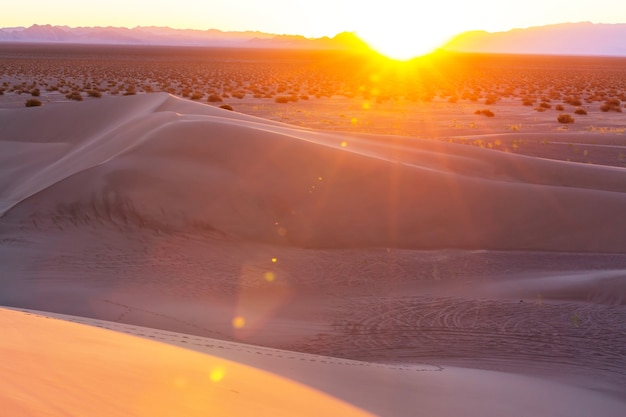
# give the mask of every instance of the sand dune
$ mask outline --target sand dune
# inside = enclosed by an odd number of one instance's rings
[[[0,361],[3,378],[0,382],[0,401],[8,412],[28,416],[102,415],[167,416],[173,412],[190,416],[218,415],[301,416],[336,415],[346,416],[385,415],[405,416],[424,415],[452,416],[465,415],[498,416],[557,416],[620,415],[621,403],[603,395],[519,375],[454,368],[385,366],[263,348],[81,318],[35,312],[0,309],[0,321],[3,331],[0,349],[3,358],[13,358]],[[323,386],[323,393],[309,387]],[[172,343],[186,348],[171,347]],[[347,405],[346,400],[357,406]]]
[[[226,416],[243,416],[252,413],[261,416],[308,416],[331,415],[364,416],[368,414],[328,396],[282,377],[211,355],[203,355],[170,346],[98,329],[2,309],[0,315],[3,336],[0,345],[3,359],[0,363],[3,377],[0,383],[0,402],[5,413],[26,416],[65,416],[70,415],[111,416],[169,416],[173,413],[189,416],[221,415]]]
[[[180,100],[163,93],[81,104],[69,111],[60,106],[2,111],[1,145],[6,159],[4,169],[15,174],[3,186],[1,211],[10,219],[34,220],[39,226],[51,217],[63,222],[120,222],[132,226],[181,231],[202,228],[240,239],[305,247],[398,247],[418,249],[444,248],[616,252],[626,250],[626,223],[613,221],[626,209],[626,176],[623,169],[567,163],[507,154],[452,144],[422,140],[334,134],[297,128]],[[28,156],[27,168],[20,162]]]
[[[419,415],[522,416],[623,415],[626,377],[625,328],[626,223],[620,221],[626,207],[625,169],[545,160],[438,141],[377,135],[343,134],[305,129],[231,112],[159,93],[0,111],[0,305],[53,312],[39,314],[64,320],[51,320],[0,309],[0,374],[0,403],[23,415],[38,415],[46,406],[50,415],[93,414],[94,401],[102,415],[156,415],[163,410],[201,414],[208,406],[223,407],[227,415],[271,414],[282,415]],[[198,408],[181,409],[180,385],[195,399],[198,392],[226,392]],[[216,364],[233,370],[220,386],[197,372]],[[78,395],[86,381],[102,390]],[[147,338],[198,351],[191,352],[157,344]],[[118,333],[72,324],[68,321],[110,329]],[[147,395],[163,402],[144,402]]]

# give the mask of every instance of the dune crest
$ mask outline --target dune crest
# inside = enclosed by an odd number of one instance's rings
[[[0,212],[9,220],[44,227],[51,217],[57,222],[119,225],[163,231],[209,231],[254,242],[323,248],[374,247],[398,247],[416,249],[444,248],[600,252],[626,251],[626,224],[612,222],[626,210],[626,171],[619,168],[566,163],[514,155],[448,143],[408,138],[341,134],[303,129],[186,101],[161,93],[74,104],[62,104],[0,112],[3,164],[12,177],[0,184]]]
[[[223,415],[236,416],[256,415],[261,416],[364,416],[379,415],[412,416],[417,414],[447,416],[469,415],[492,416],[510,415],[523,416],[531,409],[534,416],[585,416],[596,413],[605,416],[618,416],[623,409],[623,403],[603,394],[521,375],[450,367],[436,369],[390,366],[276,350],[97,320],[30,311],[16,311],[0,307],[0,324],[4,332],[0,344],[2,359],[11,355],[11,360],[0,360],[0,401],[7,412],[24,416],[48,415],[53,416],[78,415],[102,416],[119,415],[142,416],[169,416],[172,412],[189,416]],[[323,386],[323,392],[316,390],[314,386]]]

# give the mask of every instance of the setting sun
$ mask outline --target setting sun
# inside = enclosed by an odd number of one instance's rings
[[[390,58],[403,61],[427,54],[432,52],[445,43],[451,35],[425,36],[418,34],[412,34],[408,35],[398,34],[393,31],[377,32],[371,32],[364,31],[357,34],[372,48],[378,52]]]
[[[371,47],[380,53],[394,59],[401,60],[407,60],[430,53],[439,48],[460,31],[467,24],[458,15],[450,15],[444,7],[435,5],[417,14],[405,8],[390,7],[383,9],[375,7],[364,6],[360,12],[360,23],[354,32]]]

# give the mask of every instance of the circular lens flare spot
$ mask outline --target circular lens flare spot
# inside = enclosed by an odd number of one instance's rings
[[[209,377],[211,381],[215,383],[219,382],[224,378],[225,374],[225,372],[223,368],[215,368],[210,372]]]
[[[241,316],[236,316],[232,321],[232,326],[236,329],[242,329],[244,326],[245,328],[246,321],[245,323],[245,318]]]
[[[274,282],[276,278],[275,274],[273,272],[269,271],[264,274],[264,277],[267,282]]]

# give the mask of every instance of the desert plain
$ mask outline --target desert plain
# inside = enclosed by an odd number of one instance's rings
[[[0,404],[15,415],[187,415],[574,416],[622,416],[626,411],[626,144],[626,58],[438,54],[403,63],[372,56],[325,51],[306,51],[0,44],[0,285],[1,355]]]

